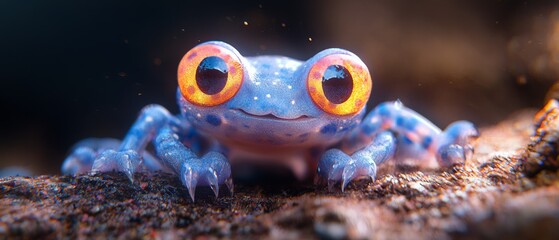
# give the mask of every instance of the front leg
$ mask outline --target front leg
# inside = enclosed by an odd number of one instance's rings
[[[478,137],[479,133],[472,123],[465,121],[459,121],[452,124],[443,132],[431,122],[411,109],[404,107],[400,101],[382,103],[365,117],[361,126],[351,133],[342,146],[345,152],[354,153],[350,156],[338,149],[329,150],[324,154],[319,163],[319,176],[328,181],[329,189],[333,183],[342,181],[342,191],[349,181],[358,177],[367,176],[374,178],[376,174],[376,166],[381,163],[391,158],[399,160],[409,159],[420,160],[427,163],[430,159],[436,159],[440,167],[446,167],[456,164],[463,163],[473,150],[470,144],[471,140]]]
[[[64,162],[62,170],[64,174],[77,174],[89,171],[98,172],[118,171],[123,172],[133,181],[133,175],[141,165],[151,171],[160,170],[170,170],[176,173],[187,188],[193,200],[196,185],[209,185],[217,196],[219,189],[219,184],[226,184],[232,192],[231,170],[228,161],[222,154],[215,152],[209,152],[199,159],[195,152],[199,151],[200,137],[190,125],[173,116],[164,108],[158,105],[149,105],[144,108],[122,142],[115,139],[87,139],[77,144]],[[158,159],[152,156],[144,149],[151,140],[154,144]],[[189,148],[182,143],[188,144]]]
[[[63,174],[79,174],[87,172],[106,172],[115,170],[125,173],[132,182],[133,175],[142,164],[145,169],[152,171],[159,170],[167,170],[158,162],[160,161],[143,149],[147,144],[162,127],[172,125],[180,128],[182,124],[180,120],[172,115],[164,108],[158,105],[149,105],[142,109],[138,118],[122,141],[114,139],[88,139],[81,141],[74,146],[71,153],[65,160],[62,167]]]

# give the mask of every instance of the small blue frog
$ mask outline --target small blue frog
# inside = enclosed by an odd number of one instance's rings
[[[266,161],[271,164],[280,164],[290,167],[298,178],[303,179],[315,176],[331,188],[339,182],[343,190],[350,181],[359,177],[375,178],[378,165],[391,158],[420,160],[419,165],[437,164],[443,167],[463,163],[473,150],[470,143],[479,133],[471,122],[463,121],[454,122],[443,132],[431,122],[398,101],[382,103],[365,116],[365,106],[372,90],[372,79],[366,66],[354,53],[338,48],[323,50],[305,62],[281,56],[244,57],[233,47],[223,42],[213,41],[200,44],[185,54],[178,67],[178,84],[177,99],[181,114],[176,117],[160,105],[146,106],[123,140],[107,139],[87,139],[77,144],[62,166],[63,174],[116,171],[124,172],[132,182],[134,173],[141,170],[165,170],[177,174],[193,200],[196,185],[210,186],[217,197],[220,185],[224,184],[232,191],[231,164],[240,164],[244,161]],[[150,141],[154,145],[156,157],[144,150]]]

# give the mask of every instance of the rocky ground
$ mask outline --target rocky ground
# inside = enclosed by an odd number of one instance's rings
[[[463,166],[428,172],[411,169],[394,170],[394,167],[386,167],[373,184],[365,180],[352,183],[345,192],[329,192],[312,184],[237,184],[233,195],[225,193],[215,200],[210,189],[198,189],[196,202],[191,201],[187,191],[176,177],[161,172],[154,175],[137,174],[135,183],[131,184],[123,174],[84,175],[75,177],[65,176],[14,177],[0,178],[0,238],[42,239],[47,238],[105,238],[110,237],[127,238],[217,238],[338,239],[349,238],[402,239],[468,239],[475,238],[552,239],[559,234],[559,176],[557,159],[559,132],[559,110],[556,103],[552,103],[534,117],[534,112],[522,112],[495,126],[481,129],[481,138],[477,141],[475,155]]]

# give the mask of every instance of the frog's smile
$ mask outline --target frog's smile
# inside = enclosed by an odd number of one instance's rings
[[[271,113],[263,114],[261,115],[249,112],[249,111],[242,109],[231,109],[236,112],[253,118],[269,120],[284,121],[302,121],[311,119],[313,118],[306,115],[303,115],[297,116],[290,118],[281,116],[277,116]]]

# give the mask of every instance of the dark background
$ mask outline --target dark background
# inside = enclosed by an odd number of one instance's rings
[[[4,1],[0,2],[0,168],[15,165],[29,168],[36,174],[57,173],[61,162],[72,144],[86,137],[123,137],[142,107],[151,103],[159,103],[175,113],[176,67],[183,54],[201,41],[222,40],[233,45],[245,56],[268,54],[284,55],[299,59],[306,59],[329,46],[345,48],[359,55],[372,71],[374,86],[369,108],[382,101],[399,99],[442,127],[455,120],[468,119],[483,127],[500,121],[519,109],[542,106],[546,89],[559,77],[559,5],[553,1],[425,1],[419,2],[403,1],[258,1],[247,3],[227,1]]]

